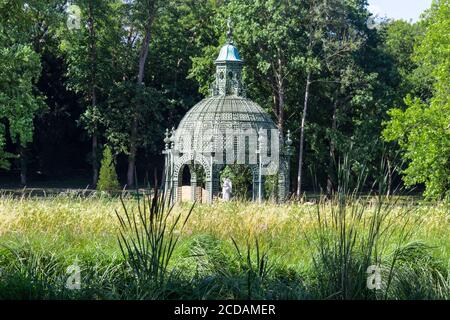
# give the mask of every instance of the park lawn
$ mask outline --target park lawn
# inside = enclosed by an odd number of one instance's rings
[[[313,245],[308,241],[319,226],[317,212],[330,210],[327,204],[260,204],[236,202],[224,203],[218,202],[211,206],[196,204],[184,228],[177,227],[173,234],[181,236],[169,265],[188,278],[194,278],[203,272],[207,274],[216,263],[236,263],[234,242],[244,250],[248,243],[252,249],[257,240],[260,250],[266,252],[275,269],[282,273],[294,273],[307,279],[312,267]],[[116,212],[123,217],[123,208],[120,199],[103,196],[82,197],[65,195],[44,198],[32,197],[16,198],[8,196],[0,196],[0,268],[7,270],[18,270],[23,273],[22,266],[28,262],[22,261],[21,268],[11,267],[20,255],[10,252],[27,252],[23,260],[31,253],[37,257],[37,265],[41,259],[57,261],[54,267],[62,275],[67,266],[76,263],[89,270],[102,270],[104,278],[108,270],[123,263],[124,259],[118,244],[119,222]],[[387,249],[394,250],[398,245],[405,229],[411,232],[406,242],[421,242],[427,245],[431,257],[448,272],[448,262],[450,258],[450,244],[448,232],[450,225],[449,204],[436,203],[416,206],[410,205],[394,207],[389,220],[396,230],[388,240]],[[192,205],[186,203],[173,209],[173,216],[181,212],[184,218]],[[123,201],[126,207],[136,211],[137,199],[127,198]],[[34,295],[17,293],[22,298],[36,298],[49,297],[40,291]],[[104,293],[96,295],[102,298],[115,298],[121,295]],[[371,215],[373,210],[369,204],[364,214]],[[29,265],[24,277],[30,277]],[[359,225],[361,234],[367,231]],[[33,291],[26,285],[24,290]],[[115,291],[114,287],[106,290]]]

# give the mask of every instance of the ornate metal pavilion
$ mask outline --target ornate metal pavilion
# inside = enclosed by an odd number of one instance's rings
[[[285,141],[282,141],[280,133],[270,116],[256,103],[246,98],[245,90],[242,80],[242,68],[244,63],[233,43],[230,22],[226,43],[221,49],[215,62],[216,68],[215,80],[210,89],[210,96],[201,101],[188,111],[180,123],[177,129],[173,128],[171,132],[166,131],[165,144],[165,188],[166,194],[170,194],[172,202],[181,201],[182,172],[187,165],[190,171],[191,201],[197,200],[197,169],[201,168],[204,173],[204,181],[208,202],[211,203],[215,197],[219,196],[221,187],[220,172],[228,164],[242,164],[248,166],[252,171],[253,200],[263,199],[263,191],[264,177],[269,174],[276,175],[278,183],[277,201],[282,201],[286,198],[289,187],[289,160],[292,142],[288,131]]]

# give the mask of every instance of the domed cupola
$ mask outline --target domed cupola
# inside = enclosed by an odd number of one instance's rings
[[[230,95],[245,96],[245,95],[242,83],[242,72],[243,62],[237,49],[234,45],[232,37],[232,29],[230,21],[228,21],[227,43],[221,48],[218,56],[215,61],[216,69],[216,75],[215,80],[212,86],[211,94],[212,96],[219,95]]]
[[[165,145],[166,164],[165,179],[166,191],[170,193],[173,201],[179,201],[183,198],[182,183],[183,169],[188,166],[191,177],[191,200],[197,199],[197,170],[200,166],[204,173],[205,192],[209,203],[220,194],[220,172],[226,165],[235,164],[241,164],[246,166],[251,170],[253,179],[252,184],[253,199],[262,198],[264,176],[268,171],[278,173],[278,199],[283,200],[289,187],[287,154],[286,149],[290,142],[289,133],[287,141],[281,141],[278,129],[268,113],[257,104],[246,97],[242,79],[242,70],[244,62],[233,42],[231,24],[229,20],[226,44],[222,46],[215,62],[216,68],[215,80],[211,86],[210,96],[204,99],[191,108],[183,118],[177,128],[166,132]]]

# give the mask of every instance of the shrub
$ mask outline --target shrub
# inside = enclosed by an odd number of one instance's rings
[[[103,157],[101,162],[101,166],[99,178],[97,186],[97,190],[102,191],[111,191],[119,189],[120,186],[118,180],[117,175],[114,164],[112,154],[110,147],[106,146],[103,152]]]
[[[278,195],[278,181],[279,175],[277,174],[273,174],[275,175],[266,175],[264,178],[264,192],[265,198],[274,201],[277,199]]]
[[[239,164],[234,164],[230,165],[227,165],[222,171],[220,175],[221,184],[225,178],[229,178],[232,182],[232,193],[233,197],[242,200],[246,200],[249,198],[250,190],[249,190],[252,183],[252,173],[249,167],[245,165]]]

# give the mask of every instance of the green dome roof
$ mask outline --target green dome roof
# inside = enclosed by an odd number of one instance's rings
[[[229,43],[228,43],[223,46],[222,47],[217,58],[215,62],[223,62],[230,61],[239,62],[243,62],[241,58],[237,48],[233,45]]]
[[[258,124],[271,127],[276,127],[269,115],[256,103],[244,97],[232,95],[220,95],[207,98],[198,103],[188,111],[180,123],[180,127],[186,127],[194,123],[215,122],[222,127],[232,128],[234,124],[238,123],[241,124],[245,123],[250,124]]]
[[[276,125],[271,118],[259,105],[252,101],[243,97],[234,95],[220,95],[207,98],[201,101],[188,111],[180,123],[175,134],[175,141],[179,141],[188,136],[192,137],[192,145],[194,149],[200,152],[204,151],[204,146],[201,145],[205,138],[206,133],[217,135],[225,133],[227,129],[240,130],[244,130],[253,129],[257,130],[261,129],[276,129]]]

